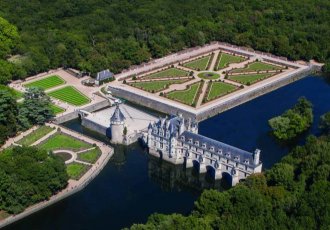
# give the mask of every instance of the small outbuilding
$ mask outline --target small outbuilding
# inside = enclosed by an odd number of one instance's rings
[[[114,78],[114,74],[108,69],[106,70],[104,70],[100,72],[98,72],[95,80],[95,84],[99,86],[100,85],[101,85],[106,82],[112,81]]]

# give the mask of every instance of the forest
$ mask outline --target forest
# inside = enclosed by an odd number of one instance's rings
[[[66,187],[68,178],[64,161],[59,157],[52,154],[49,155],[46,150],[42,150],[35,147],[13,147],[15,148],[7,149],[0,153],[0,175],[1,179],[0,184],[0,210],[5,211],[11,214],[16,214],[23,211],[27,207],[36,203],[47,199],[54,194]]]
[[[329,229],[330,223],[330,184],[329,180],[330,176],[330,113],[326,113],[322,118],[320,126],[324,133],[319,137],[311,136],[307,138],[305,145],[296,147],[279,162],[275,164],[272,168],[262,173],[252,175],[245,180],[234,187],[224,192],[220,192],[215,190],[205,190],[196,202],[193,210],[190,215],[186,216],[179,214],[164,215],[156,213],[150,216],[146,224],[136,224],[131,227],[132,230],[149,229],[183,229],[187,230],[194,229],[281,229]]]
[[[326,63],[324,71],[330,71],[330,13],[330,2],[326,0],[294,0],[290,1],[278,0],[253,0],[249,1],[241,0],[232,1],[228,0],[118,0],[58,0],[54,1],[36,0],[1,0],[0,5],[0,16],[18,29],[10,28],[10,33],[6,49],[1,49],[0,56],[0,83],[4,83],[12,78],[16,79],[58,67],[72,67],[92,73],[108,68],[116,73],[127,67],[147,61],[151,58],[155,58],[190,47],[202,45],[215,40],[253,48],[257,50],[269,52],[295,60],[300,59],[308,60],[313,59]],[[0,19],[0,29],[4,27],[4,22]]]

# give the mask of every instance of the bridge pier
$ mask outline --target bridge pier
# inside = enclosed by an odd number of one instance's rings
[[[223,178],[222,177],[222,171],[220,169],[216,169],[215,172],[215,180]]]
[[[199,173],[206,173],[207,171],[207,169],[205,163],[200,162],[199,169]]]

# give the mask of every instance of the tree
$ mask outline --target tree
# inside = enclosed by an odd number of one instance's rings
[[[330,112],[328,112],[321,116],[319,127],[325,134],[330,134]]]
[[[6,132],[2,135],[7,137],[15,135],[17,131],[17,125],[16,118],[18,114],[18,109],[15,98],[8,91],[4,90],[0,90],[0,125],[6,127],[1,130]]]
[[[43,124],[48,121],[54,117],[54,114],[51,108],[51,101],[48,95],[44,93],[44,91],[38,88],[33,87],[28,89],[26,93],[24,95],[24,101],[22,106],[20,109],[20,115],[26,117],[30,124],[39,124],[39,125]]]
[[[0,16],[0,58],[4,58],[11,53],[15,46],[16,46],[19,39],[19,34],[18,36],[17,28],[6,20]]]

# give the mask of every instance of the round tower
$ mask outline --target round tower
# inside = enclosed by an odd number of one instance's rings
[[[121,111],[119,107],[119,103],[118,105],[117,103],[116,108],[111,118],[110,119],[111,137],[111,142],[115,144],[122,144],[124,139],[124,135],[125,121],[126,118],[125,117]]]

